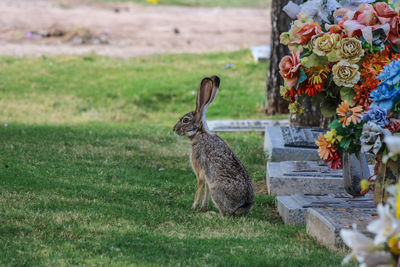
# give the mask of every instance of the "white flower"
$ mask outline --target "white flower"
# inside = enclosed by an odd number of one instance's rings
[[[325,1],[321,0],[310,0],[300,5],[296,4],[291,1],[282,9],[288,14],[288,16],[295,20],[297,14],[301,13],[302,12],[306,13],[308,18],[312,18],[315,21],[321,24],[323,22],[321,21],[329,22],[328,17],[334,10],[331,11],[327,9],[327,7],[323,2]],[[333,0],[329,0],[328,2],[329,2],[331,7],[333,6],[332,2],[336,2]],[[336,9],[336,4],[334,8]]]
[[[283,10],[291,19],[295,19],[298,13],[299,14],[301,11],[301,9],[299,5],[294,3],[291,0],[283,9]]]
[[[376,234],[374,241],[375,245],[381,244],[385,242],[396,233],[400,233],[400,221],[396,219],[390,211],[389,205],[385,205],[379,204],[377,208],[377,213],[378,211],[379,218],[371,222],[367,227],[368,231]]]
[[[400,137],[398,136],[386,136],[384,140],[384,141],[387,145],[388,149],[395,154],[400,154]]]
[[[351,229],[341,229],[340,234],[345,244],[352,249],[352,252],[345,257],[343,261],[343,265],[349,262],[355,256],[360,263],[364,262],[364,258],[369,254],[375,249],[374,243],[372,239],[367,237],[361,233],[355,230]]]

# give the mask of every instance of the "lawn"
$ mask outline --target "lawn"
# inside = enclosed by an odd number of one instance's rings
[[[344,254],[331,252],[306,235],[305,227],[290,227],[283,225],[276,213],[273,196],[266,195],[262,185],[265,174],[265,158],[263,154],[263,137],[260,133],[221,134],[243,162],[253,179],[257,189],[254,211],[249,216],[237,218],[219,216],[215,207],[204,213],[191,210],[196,181],[188,160],[189,140],[172,135],[172,126],[181,114],[194,108],[194,93],[202,77],[214,74],[221,76],[220,92],[208,112],[208,119],[239,118],[264,118],[261,105],[264,94],[266,63],[254,64],[248,51],[200,55],[163,55],[124,60],[95,56],[67,56],[17,59],[6,57],[0,59],[0,265],[13,266],[29,265],[42,266],[77,265],[146,266],[150,265],[273,266],[338,266]],[[237,68],[225,69],[226,63],[233,63]]]
[[[158,0],[158,5],[174,5],[199,7],[237,7],[258,8],[266,8],[270,7],[271,0]],[[93,0],[91,1],[104,2],[132,2],[142,4],[151,4],[146,0]]]

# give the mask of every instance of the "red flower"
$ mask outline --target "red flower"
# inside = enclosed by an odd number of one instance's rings
[[[388,121],[389,121],[389,125],[385,127],[384,128],[388,129],[392,134],[395,133],[399,132],[400,130],[400,120],[392,118],[389,118]]]
[[[319,92],[321,92],[323,88],[322,89],[322,84],[307,84],[305,87],[305,93],[310,96],[314,96]]]
[[[330,161],[330,168],[335,169],[343,168],[342,167],[342,160],[340,155],[337,151],[333,153],[331,157],[328,158],[325,162],[325,163],[329,163]]]
[[[296,101],[295,97],[297,94],[297,89],[296,91],[295,87],[293,87],[285,93],[285,98],[287,98],[285,99],[290,98],[290,103],[294,103]]]

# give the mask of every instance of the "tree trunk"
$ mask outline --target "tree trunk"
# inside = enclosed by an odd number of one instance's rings
[[[331,123],[333,119],[334,118],[326,118],[322,116],[319,104],[316,106],[312,105],[312,102],[309,97],[303,97],[298,99],[298,101],[304,108],[304,113],[301,115],[290,114],[290,124],[293,126],[304,126],[315,127],[328,128],[329,123]]]
[[[290,53],[288,47],[280,44],[280,33],[289,31],[292,20],[282,9],[290,0],[272,0],[271,13],[271,26],[272,29],[270,45],[271,43],[271,52],[270,61],[267,78],[266,95],[266,113],[270,115],[282,113],[288,113],[288,102],[281,97],[280,92],[280,86],[284,85],[284,81],[279,72],[279,64],[282,58]],[[323,118],[320,111],[320,107],[312,106],[310,99],[305,98],[298,101],[304,106],[305,110],[304,114],[299,116],[291,115],[290,121],[292,126],[312,126],[327,127],[327,126],[331,120]],[[304,2],[303,0],[296,0],[292,2],[299,4]]]
[[[284,84],[284,81],[279,72],[279,64],[283,56],[289,55],[289,49],[284,45],[280,44],[280,34],[289,31],[292,20],[282,9],[290,0],[272,0],[271,11],[271,39],[270,43],[271,47],[271,53],[268,74],[267,73],[266,100],[266,113],[270,115],[282,113],[288,113],[288,102],[281,97],[280,92],[280,86]]]

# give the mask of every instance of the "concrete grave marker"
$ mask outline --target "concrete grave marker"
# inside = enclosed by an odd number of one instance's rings
[[[354,223],[357,225],[357,230],[367,235],[372,235],[366,231],[367,225],[373,220],[377,218],[376,208],[360,208],[326,207],[324,208],[308,208],[307,213],[306,226],[308,234],[316,238],[318,242],[319,242],[333,250],[339,250],[345,248],[345,245],[339,234],[340,230],[344,228],[350,229]]]
[[[264,150],[267,156],[270,161],[278,161],[315,160],[313,161],[320,160],[316,149],[318,148],[315,142],[320,134],[326,130],[319,128],[298,127],[284,126],[269,126],[266,128],[265,137]]]
[[[288,125],[290,121],[286,120],[213,120],[211,121],[207,121],[208,128],[214,132],[230,132],[253,131],[260,131],[264,132],[267,126],[275,126]]]
[[[333,207],[351,209],[371,209],[375,208],[372,195],[368,195],[364,197],[360,197],[354,198],[350,195],[346,193],[339,193],[337,194],[311,195],[303,195],[297,194],[289,196],[277,196],[277,209],[285,224],[292,225],[305,225],[306,221],[307,209],[312,208],[320,208]]]
[[[332,169],[326,164],[314,161],[284,161],[280,162],[267,162],[267,185],[269,194],[278,195],[307,194],[317,194],[340,193],[344,193],[342,170],[336,170]]]

